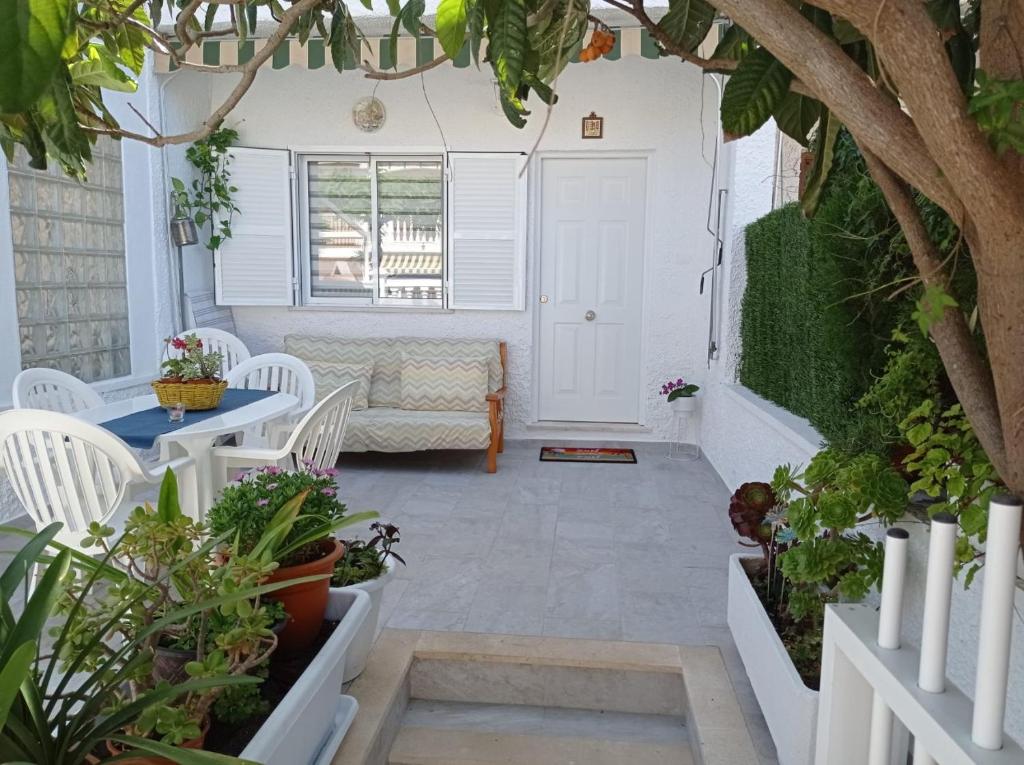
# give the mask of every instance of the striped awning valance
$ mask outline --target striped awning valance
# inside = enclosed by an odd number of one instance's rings
[[[435,253],[417,254],[385,254],[381,257],[380,270],[385,275],[427,275],[442,274],[442,258],[440,254]]]
[[[396,51],[392,51],[390,38],[368,38],[363,46],[364,58],[374,63],[377,69],[402,71],[428,63],[442,53],[441,46],[434,37],[415,38],[404,36],[397,39]],[[212,66],[244,63],[253,57],[267,42],[263,39],[250,39],[244,42],[233,40],[208,41],[189,50],[184,59],[192,63]],[[293,38],[273,52],[272,69],[282,69],[292,65],[313,70],[333,66],[322,39],[310,38],[304,46]],[[636,28],[614,29],[615,43],[612,51],[604,57],[613,61],[625,57],[658,58],[660,50],[646,29]],[[156,71],[163,74],[177,68],[168,56],[158,55],[156,59]],[[457,69],[471,66],[469,47],[465,46],[453,63]],[[358,62],[354,59],[345,61],[345,69],[358,69]],[[584,46],[588,44],[591,32],[587,31]]]

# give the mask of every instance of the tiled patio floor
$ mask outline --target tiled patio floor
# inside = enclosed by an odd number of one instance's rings
[[[408,564],[385,591],[381,626],[410,629],[447,630],[688,644],[713,644],[720,647],[764,764],[776,762],[773,746],[726,626],[727,557],[741,548],[726,516],[729,493],[709,463],[669,461],[662,446],[637,447],[638,465],[603,465],[538,462],[539,443],[509,442],[496,475],[485,474],[480,453],[442,452],[407,455],[346,455],[340,466],[340,493],[352,511],[374,509],[401,527],[403,539],[398,548]]]

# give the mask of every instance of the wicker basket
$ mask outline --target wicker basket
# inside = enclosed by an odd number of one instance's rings
[[[167,408],[180,403],[189,411],[209,410],[215,408],[219,405],[228,385],[226,381],[185,383],[154,381],[151,385],[161,406]]]

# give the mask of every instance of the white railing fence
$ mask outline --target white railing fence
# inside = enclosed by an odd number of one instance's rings
[[[845,603],[826,607],[816,754],[816,765],[1019,765],[1024,762],[1024,749],[1003,735],[1022,509],[1020,498],[999,495],[990,502],[980,623],[977,638],[977,674],[973,701],[945,680],[957,521],[953,516],[941,513],[932,518],[920,651],[900,645],[908,539],[907,531],[895,527],[887,532],[880,608]]]

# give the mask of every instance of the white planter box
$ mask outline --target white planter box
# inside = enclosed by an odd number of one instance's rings
[[[757,559],[761,557],[734,553],[729,560],[727,621],[735,643],[776,747],[780,765],[813,765],[819,696],[819,692],[806,688],[754,589],[741,563],[743,559]]]
[[[696,410],[698,405],[698,401],[697,396],[685,396],[679,397],[668,403],[672,410],[679,412],[692,412]]]
[[[395,563],[389,559],[385,564],[386,568],[383,574],[375,579],[346,587],[332,588],[332,592],[362,591],[370,596],[370,608],[368,616],[358,631],[346,655],[346,664],[344,674],[344,682],[349,682],[362,673],[376,637],[384,586],[395,576]]]
[[[270,765],[326,765],[330,763],[355,714],[357,705],[351,697],[341,695],[346,654],[370,611],[370,596],[364,592],[331,590],[325,618],[340,621],[330,638],[241,753],[240,758]]]

